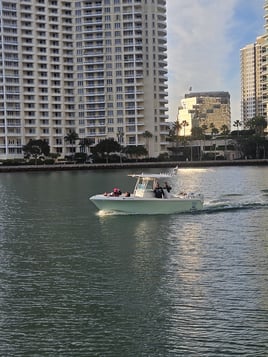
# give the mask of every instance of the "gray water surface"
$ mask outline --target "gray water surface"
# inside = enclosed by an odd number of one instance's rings
[[[172,179],[172,191],[187,189],[191,191],[199,191],[205,195],[205,207],[203,212],[192,214],[162,215],[129,215],[99,214],[88,198],[93,194],[107,191],[119,186],[123,192],[131,189],[134,183],[125,170],[39,173],[1,173],[0,181],[0,356],[268,356],[268,167],[221,167],[200,169],[180,169],[178,175]]]

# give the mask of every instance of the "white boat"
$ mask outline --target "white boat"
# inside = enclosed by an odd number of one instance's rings
[[[90,197],[91,202],[101,211],[108,211],[135,214],[168,214],[199,211],[203,209],[203,195],[191,192],[181,192],[174,194],[165,188],[162,191],[162,198],[156,198],[156,189],[157,184],[161,184],[171,178],[174,174],[167,173],[153,174],[146,174],[142,173],[127,175],[136,179],[136,184],[132,193],[121,194],[116,193],[116,188],[114,193],[106,194],[108,193],[93,195],[95,196]]]

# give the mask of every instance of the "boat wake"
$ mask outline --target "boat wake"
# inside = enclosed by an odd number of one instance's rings
[[[265,190],[261,190],[261,191],[263,195],[263,196],[268,197],[268,189],[263,189]]]
[[[212,213],[225,211],[244,210],[253,209],[268,208],[268,197],[267,193],[263,194],[257,197],[255,196],[245,196],[241,194],[229,194],[221,196],[219,198],[204,202],[203,211],[201,212]]]
[[[101,210],[97,212],[96,211],[96,215],[100,217],[110,216],[117,215],[130,215],[130,213],[121,212],[117,211],[111,211],[113,210],[107,211],[109,210],[105,211],[107,210]]]

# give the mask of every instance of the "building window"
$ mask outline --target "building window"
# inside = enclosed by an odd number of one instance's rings
[[[129,144],[135,144],[136,142],[134,135],[133,137],[130,137],[128,138]]]

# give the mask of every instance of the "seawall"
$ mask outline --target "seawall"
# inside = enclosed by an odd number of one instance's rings
[[[194,161],[178,162],[174,161],[166,162],[143,162],[121,163],[104,163],[82,164],[65,164],[43,165],[30,165],[10,166],[0,165],[0,172],[24,172],[47,171],[56,171],[79,170],[116,169],[139,168],[170,168],[178,166],[180,168],[212,167],[221,166],[259,166],[268,165],[268,159],[263,159],[259,160],[231,160],[233,161],[226,160],[204,161]]]

